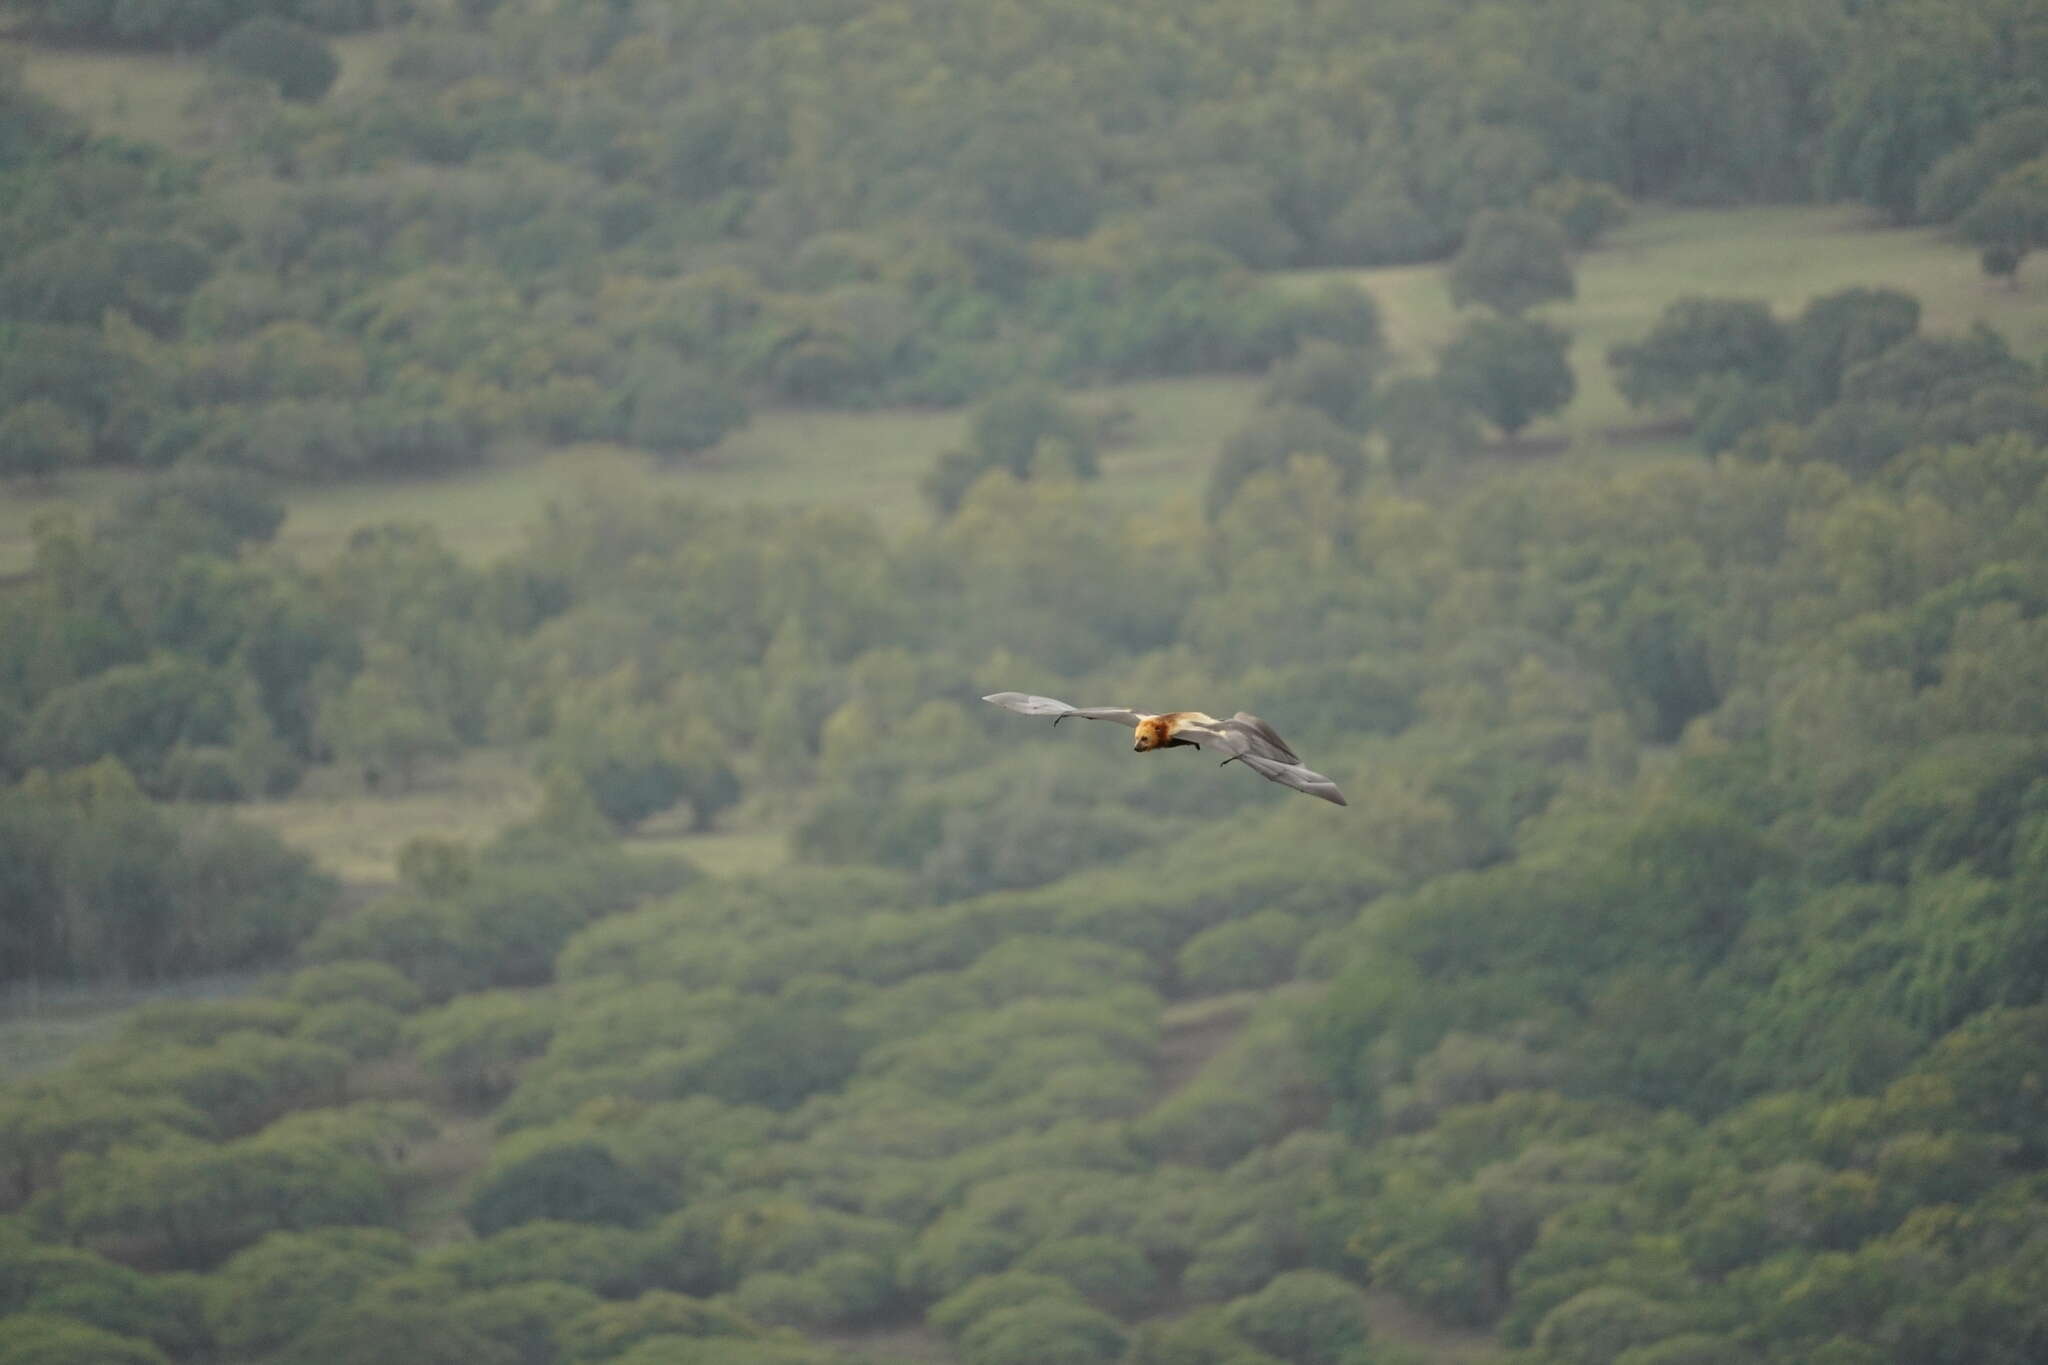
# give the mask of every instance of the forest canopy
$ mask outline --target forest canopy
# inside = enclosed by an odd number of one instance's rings
[[[714,443],[760,404],[962,404],[1026,378],[1065,384],[1266,366],[1327,333],[1256,272],[1280,266],[1355,266],[1501,253],[1486,235],[1591,243],[1632,198],[1724,204],[1856,196],[1899,221],[1955,221],[2011,270],[2037,241],[2041,31],[2025,0],[1853,5],[1559,0],[1528,6],[1466,3],[1363,10],[1348,4],[847,4],[375,4],[344,0],[259,0],[187,5],[38,0],[16,6],[28,32],[69,41],[220,49],[198,145],[176,151],[91,136],[0,72],[9,158],[0,224],[0,453],[23,474],[90,462],[160,466],[192,460],[318,480],[453,469],[504,441],[618,440],[677,455]],[[323,38],[375,26],[390,49],[381,74],[336,90]],[[1554,261],[1512,263],[1502,299],[1568,292]]]
[[[910,1358],[974,1365],[1393,1365],[1491,1352],[1516,1365],[2005,1365],[2048,1353],[2048,363],[1884,280],[1778,301],[1708,292],[1680,299],[1604,357],[1623,400],[1697,444],[1540,454],[1517,436],[1594,377],[1544,310],[1628,205],[1857,197],[1886,219],[2030,231],[2045,27],[2026,2],[1315,4],[865,1],[33,4],[11,8],[30,39],[207,55],[204,131],[180,148],[101,137],[0,74],[0,453],[36,495],[81,464],[133,465],[97,512],[40,516],[24,572],[0,586],[0,986],[179,985],[0,1087],[0,1362],[847,1365]],[[504,442],[620,441],[684,460],[768,408],[962,404],[965,439],[923,481],[931,519],[888,529],[856,506],[713,504],[672,475],[591,478],[490,557],[462,555],[404,504],[309,554],[283,533],[305,483],[478,463]],[[248,817],[312,775],[394,803],[484,750],[531,770],[536,806],[484,838],[422,826],[379,885],[337,879]],[[987,731],[995,689],[1262,712],[1345,786],[1342,812],[1182,752],[1137,757],[1096,726]],[[1137,506],[1108,497],[1121,419],[1073,391],[1120,377],[1252,373],[1245,418],[1175,469],[1182,495]],[[1437,260],[1470,310],[1437,356],[1395,355],[1399,317],[1350,280],[1281,272]],[[690,860],[737,826],[771,832],[779,855],[725,876]],[[354,42],[381,45],[384,71],[321,79]]]

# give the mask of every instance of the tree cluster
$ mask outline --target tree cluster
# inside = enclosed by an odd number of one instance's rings
[[[1028,378],[1059,383],[1266,366],[1320,334],[1254,272],[1277,266],[1379,264],[1459,256],[1458,289],[1515,310],[1569,287],[1544,244],[1588,244],[1626,211],[1621,195],[1732,202],[1805,197],[1823,170],[1835,187],[1887,204],[1916,192],[2013,266],[2036,237],[2033,108],[2007,77],[2033,32],[2008,0],[1974,0],[1967,24],[1940,6],[1778,9],[1568,0],[1515,15],[1461,5],[1398,19],[1321,3],[1283,20],[1225,3],[1140,5],[1084,22],[1041,0],[966,19],[944,6],[779,6],[740,18],[665,5],[485,3],[393,8],[357,0],[185,4],[41,0],[25,7],[30,30],[74,40],[184,44],[222,36],[204,144],[184,156],[88,137],[7,78],[10,209],[0,217],[0,463],[38,479],[79,462],[238,464],[307,479],[446,470],[505,442],[617,441],[682,455],[717,442],[759,404],[961,404]],[[394,53],[383,77],[323,99],[334,65],[315,33],[385,24]],[[1973,48],[1980,30],[2021,44],[1997,61]],[[1919,66],[1898,55],[1900,32],[1915,33]]]
[[[1815,298],[1790,322],[1779,321],[1761,300],[1694,297],[1673,302],[1647,337],[1611,348],[1608,357],[1623,395],[1635,405],[1690,404],[1694,434],[1709,453],[1730,449],[1827,460],[1870,473],[1914,444],[1973,441],[2011,431],[2048,439],[2048,405],[2041,371],[2013,353],[2001,336],[1981,326],[1960,337],[1922,334],[1918,299],[1897,290],[1859,287]]]

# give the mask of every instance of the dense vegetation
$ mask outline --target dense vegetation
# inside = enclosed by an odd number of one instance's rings
[[[0,84],[9,210],[0,222],[0,448],[31,481],[86,458],[167,465],[94,522],[49,516],[0,616],[0,978],[51,981],[275,968],[245,995],[148,1005],[54,1070],[0,1089],[0,1361],[807,1365],[934,1356],[973,1365],[1396,1365],[1431,1353],[1390,1341],[1364,1288],[1534,1365],[2004,1364],[2048,1355],[2048,370],[1991,332],[1933,333],[1907,289],[1851,288],[1779,312],[1748,298],[1685,298],[1607,358],[1628,401],[1692,430],[1699,455],[1479,462],[1480,419],[1510,438],[1579,382],[1545,306],[1627,195],[1727,199],[1853,192],[1897,218],[1987,223],[2036,175],[2039,19],[2022,5],[1666,6],[1563,0],[1540,6],[462,4],[396,11],[214,4],[207,33],[147,29],[186,6],[18,5],[46,35],[178,45],[222,39],[219,140],[193,155],[102,141]],[[702,447],[760,402],[974,401],[966,446],[931,470],[932,524],[892,538],[846,508],[729,511],[625,481],[562,500],[502,559],[468,563],[400,515],[313,562],[282,549],[277,475],[448,465],[507,435]],[[309,860],[232,815],[322,765],[386,794],[479,747],[518,753],[545,779],[539,811],[478,845],[423,833],[382,895],[345,911]],[[1120,516],[1093,495],[1117,419],[1064,398],[1061,382],[1220,367],[1263,369],[1263,400],[1194,497]],[[1096,726],[1035,727],[972,700],[1000,686],[1092,700],[1255,707],[1347,789],[1341,812],[1178,752],[1135,761]],[[1261,268],[1438,257],[1473,314],[1435,363],[1396,368],[1368,294],[1299,288]],[[711,828],[736,810],[789,826],[789,866],[724,880],[621,839],[659,811]],[[304,32],[389,23],[395,98],[270,94]]]
[[[1213,518],[1109,520],[1077,480],[987,473],[939,528],[895,544],[830,511],[731,516],[627,490],[560,507],[516,557],[475,571],[403,531],[366,532],[328,572],[260,575],[360,657],[332,699],[375,681],[437,726],[561,746],[542,814],[481,851],[425,839],[407,853],[405,889],[306,938],[303,970],[256,998],[155,1008],[48,1080],[16,1085],[2,1112],[18,1339],[155,1359],[351,1359],[403,1340],[415,1359],[670,1359],[822,1359],[816,1336],[920,1316],[968,1362],[1397,1359],[1369,1336],[1354,1285],[1371,1282],[1443,1320],[1490,1328],[1534,1362],[1855,1359],[2021,1359],[2043,1339],[2043,893],[2048,724],[2040,708],[2048,452],[2024,426],[1850,458],[1833,432],[1846,400],[1756,429],[1719,460],[1600,472],[1567,464],[1492,475],[1436,506],[1316,456],[1246,473]],[[1050,732],[990,748],[971,695],[1000,680],[1081,696],[1256,696],[1351,794],[1344,813]],[[743,791],[805,800],[795,848],[813,867],[732,884],[622,857],[598,792],[707,722]],[[60,640],[99,620],[151,517],[196,517],[196,483],[124,509],[128,534],[52,536],[37,582],[101,583],[94,614],[22,606],[16,619]],[[487,1115],[496,1137],[461,1206],[474,1237],[430,1249],[379,1228],[410,1227],[434,1111]],[[1328,986],[1275,997],[1192,1082],[1154,1101],[1164,1021],[1179,1002],[1299,980]],[[1791,355],[1850,303],[1907,319],[1907,331],[1841,379],[1989,344],[1920,336],[1898,298],[1860,294],[1794,321]],[[234,693],[257,692],[236,617],[184,611]],[[1784,324],[1723,301],[1679,306],[1634,355],[1727,314],[1761,337]],[[2043,382],[2008,356],[1939,388],[1957,402]],[[198,584],[262,563],[197,550],[177,561]]]
[[[503,440],[609,439],[679,453],[712,444],[758,403],[959,403],[1030,376],[1062,382],[1267,366],[1334,324],[1251,273],[1272,266],[1416,262],[1471,247],[1483,282],[1488,239],[1592,241],[1629,196],[1723,203],[1853,194],[1901,220],[1953,221],[2007,274],[2048,232],[2041,186],[2043,29],[2027,0],[1865,5],[1557,0],[1543,5],[1139,4],[543,4],[496,0],[404,7],[349,0],[37,0],[15,6],[29,30],[73,40],[174,45],[219,41],[200,146],[176,153],[92,139],[0,78],[8,170],[0,226],[0,460],[24,473],[87,460],[164,466],[188,458],[321,478],[458,466]],[[393,45],[384,75],[322,100],[335,68],[318,35],[382,22]],[[1555,296],[1560,278],[1521,261],[1504,300]]]

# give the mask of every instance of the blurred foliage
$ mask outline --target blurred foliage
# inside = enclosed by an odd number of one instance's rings
[[[333,1],[264,8],[328,32],[387,22],[389,76],[300,108],[226,85],[204,165],[93,138],[6,83],[0,399],[8,452],[169,467],[92,527],[50,518],[0,608],[0,924],[9,976],[132,979],[292,962],[239,997],[156,1003],[0,1101],[0,1359],[810,1364],[921,1320],[966,1364],[1359,1365],[1395,1358],[1360,1287],[1499,1340],[1529,1365],[2034,1360],[2048,1340],[2048,930],[2048,625],[2048,426],[2041,368],[1991,333],[1923,334],[1915,300],[1877,288],[1821,296],[1787,319],[1745,300],[1688,299],[1612,360],[1632,401],[1686,406],[1719,458],[1469,464],[1478,418],[1512,435],[1570,392],[1563,335],[1534,322],[1479,318],[1428,375],[1388,374],[1371,298],[1261,279],[1254,269],[1436,258],[1546,213],[1583,246],[1631,195],[1728,202],[1831,190],[1957,222],[2036,158],[2026,62],[2040,29],[2004,0],[1945,5],[1403,7],[460,4],[399,11]],[[507,437],[699,448],[758,403],[978,403],[968,452],[933,475],[940,522],[891,539],[853,512],[715,509],[624,481],[563,500],[499,563],[466,564],[419,527],[370,526],[312,565],[272,546],[283,508],[255,470],[324,477],[449,468]],[[279,791],[322,762],[384,790],[429,782],[450,752],[519,745],[544,772],[542,809],[479,849],[426,835],[401,857],[401,885],[350,911],[276,842],[188,808]],[[1120,518],[1090,494],[1101,431],[1058,384],[1224,367],[1267,370],[1268,404],[1222,445],[1206,496]],[[1000,686],[1104,702],[1258,708],[1348,791],[1342,814],[1176,752],[1134,761],[1100,726],[1034,727],[972,701]],[[622,845],[620,830],[686,802],[694,825],[788,822],[792,866],[719,881]],[[41,33],[180,45],[201,6],[19,5]],[[1510,271],[1509,309],[1558,292],[1549,270]]]

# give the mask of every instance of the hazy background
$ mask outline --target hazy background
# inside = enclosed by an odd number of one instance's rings
[[[866,3],[861,0],[15,0],[0,17],[0,1363],[1276,1365],[2014,1362],[2048,1357],[2048,490],[2048,310],[2030,251],[2048,240],[2048,14],[2036,3]],[[1264,715],[1351,799],[1338,810],[1181,751],[1137,758],[1114,728],[1033,723],[977,701],[991,690]]]

